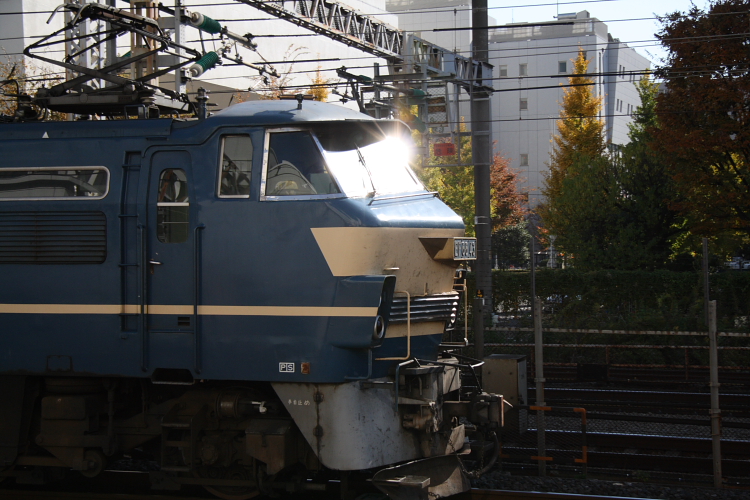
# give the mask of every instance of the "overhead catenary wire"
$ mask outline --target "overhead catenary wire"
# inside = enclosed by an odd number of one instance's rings
[[[572,86],[589,85],[594,85],[593,84],[577,84],[548,86],[532,87],[513,89],[503,89],[497,91],[517,91],[541,89],[554,88],[560,88]],[[270,64],[278,64],[294,62],[316,62],[339,61],[342,58],[320,58],[316,59],[289,61],[275,61]],[[556,75],[540,75],[526,78],[552,78],[569,77],[573,75],[561,74]],[[370,58],[377,58],[374,56],[368,56],[359,58],[346,58],[352,60]],[[296,72],[291,72],[288,74],[301,74],[315,71],[298,71]],[[254,89],[260,92],[272,91],[274,89]],[[338,68],[329,68],[331,69],[317,70],[318,71],[334,71]],[[297,35],[300,36],[318,36],[315,34]],[[294,88],[291,86],[286,86],[281,89],[289,89]],[[590,77],[597,76],[594,74],[588,74],[584,76]],[[313,85],[303,85],[302,88],[309,88]],[[502,50],[523,50],[521,49],[499,49]],[[492,80],[501,80],[506,78],[501,77]],[[275,37],[280,35],[266,35],[269,37]],[[512,26],[517,27],[529,26],[528,25]],[[636,74],[635,72],[627,72],[627,74]],[[614,116],[628,116],[626,115],[611,115]],[[598,76],[613,76],[612,74],[606,75]],[[618,76],[622,73],[613,73]],[[517,79],[511,77],[507,80]],[[328,84],[331,86],[336,86],[336,84]],[[504,120],[491,120],[494,121],[506,121]],[[551,118],[539,118],[547,120]],[[232,78],[243,78],[241,77],[229,77]],[[534,118],[527,118],[528,121]],[[364,66],[361,68],[370,68]],[[640,71],[638,74],[644,74]],[[578,2],[569,2],[572,3],[580,3]],[[261,37],[265,35],[260,35],[258,36]]]
[[[528,24],[506,25],[502,25],[490,27],[491,28],[513,29],[526,27],[535,25]],[[304,36],[321,36],[316,34],[299,34],[281,35],[270,34],[266,35],[257,35],[257,37]],[[520,47],[511,48],[505,47],[505,48],[493,49],[489,52],[512,50],[524,50]],[[458,28],[443,28],[432,31],[445,31],[471,29],[462,27]],[[660,44],[657,40],[647,40],[642,42],[648,42],[648,45],[643,45],[643,47],[648,46],[655,46]],[[748,14],[745,12],[739,12],[735,13],[718,13],[715,15],[740,14]],[[541,25],[552,25],[561,24],[558,22],[552,22],[548,23],[538,23]],[[707,39],[715,39],[722,36],[716,35],[704,37]],[[604,21],[596,20],[599,22],[629,21],[624,19],[622,20],[610,20]],[[632,41],[628,42],[618,42],[627,44],[642,43],[640,41]],[[377,56],[363,56],[362,59],[367,58],[380,58]],[[655,18],[640,18],[645,20],[650,19],[658,20],[655,16]],[[737,34],[732,35],[726,35],[726,37],[737,36]],[[225,21],[243,21],[234,19]],[[18,53],[11,53],[10,55],[21,55]],[[263,18],[263,20],[274,19],[275,18]],[[10,39],[18,39],[24,37],[15,37]],[[201,4],[204,5],[220,5],[218,4]],[[689,37],[694,40],[697,37]],[[600,45],[595,42],[592,45]],[[225,5],[236,5],[234,4],[222,4]],[[0,40],[7,40],[1,38]]]
[[[360,57],[340,58],[322,58],[291,61],[272,61],[274,62],[263,61],[263,63],[272,64],[305,63],[323,62],[349,60],[380,59],[378,56],[364,56]],[[566,74],[558,74],[556,75],[540,75],[517,78],[511,77],[504,77],[494,78],[490,80],[522,80],[528,78],[554,78],[569,77],[572,75]],[[328,71],[335,71],[339,68],[319,68],[318,70],[300,71],[292,71],[285,74],[289,75]],[[544,88],[561,88],[561,84],[556,86],[536,87],[529,87],[513,89],[500,89],[497,91],[515,91],[532,90]],[[588,77],[605,76],[622,76],[622,72],[608,74],[587,74]],[[521,28],[530,24],[500,26],[503,28]],[[496,51],[515,50],[524,50],[524,48],[503,48]],[[642,72],[637,72],[627,71],[625,75],[645,74]],[[227,78],[258,78],[254,76],[244,77],[239,76],[235,77],[224,77]],[[726,37],[740,37],[746,34],[733,34]],[[298,36],[319,36],[315,34],[306,34]],[[713,36],[704,38],[708,39],[716,39],[720,37]],[[206,6],[223,4],[202,4]],[[225,5],[237,5],[234,3],[226,3]],[[274,37],[280,35],[265,35],[269,37]],[[701,37],[688,37],[693,40]],[[367,66],[357,67],[360,68],[370,68]],[[207,80],[214,80],[214,78],[207,78]],[[486,77],[483,81],[490,81]],[[309,85],[303,85],[303,87],[309,87]],[[580,2],[568,2],[571,3],[582,3]],[[61,51],[49,51],[52,52],[63,52]],[[559,23],[549,23],[554,25]],[[192,6],[187,5],[188,8]],[[264,35],[257,35],[261,37]]]
[[[579,0],[581,1],[561,2],[552,2],[529,5],[503,6],[493,7],[489,7],[488,10],[515,8],[519,8],[560,5],[573,4],[603,3],[623,0]],[[413,13],[440,12],[441,10],[435,9],[412,9],[414,10],[389,12],[389,11],[373,13],[362,12],[359,14],[372,16],[392,14],[400,13],[404,12]],[[206,3],[190,4],[186,3],[182,6],[186,8],[223,6],[237,6],[238,2],[222,2],[220,3]],[[53,10],[43,10],[41,11],[27,11],[0,13],[0,15],[37,14],[52,14]],[[448,12],[452,12],[454,8],[442,10]],[[460,11],[471,10],[458,8],[460,9],[456,9]]]
[[[715,35],[696,37],[685,37],[670,39],[670,43],[676,44],[685,43],[692,43],[697,40],[712,41],[719,41],[735,39],[741,39],[750,35],[747,31],[746,33],[734,33],[726,35]],[[617,42],[608,42],[602,43],[592,42],[587,44],[568,45],[533,47],[508,47],[493,49],[489,49],[489,53],[511,51],[522,51],[537,48],[583,47],[594,46],[600,47],[600,46]],[[371,55],[364,55],[360,56],[341,57],[336,59],[343,61],[350,60],[384,59],[382,57]],[[662,44],[657,40],[646,40],[628,43],[648,43],[638,47],[656,46]],[[557,51],[555,52],[535,53],[532,55],[562,55],[566,53]],[[330,59],[322,58],[309,59],[305,62],[323,62]],[[23,55],[22,51],[1,54],[6,56]],[[63,53],[63,50],[48,50],[47,53]],[[276,64],[288,63],[294,61],[277,61]],[[260,61],[253,64],[266,64],[266,61]],[[512,58],[519,56],[511,55],[505,57]],[[461,54],[464,51],[458,51],[457,54]],[[627,45],[629,44],[625,42],[618,42]],[[503,55],[495,59],[502,59]],[[215,41],[219,39],[208,39]],[[67,40],[60,40],[61,43]]]

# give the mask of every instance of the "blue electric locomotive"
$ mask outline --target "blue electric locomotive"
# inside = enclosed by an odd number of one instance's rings
[[[467,430],[492,432],[502,420],[502,399],[476,391],[462,398],[459,360],[439,353],[444,326],[456,315],[455,268],[476,252],[460,218],[420,183],[406,163],[408,130],[399,122],[374,119],[339,106],[314,102],[262,101],[241,103],[202,120],[156,119],[0,124],[0,401],[0,471],[23,483],[59,466],[94,477],[112,460],[138,448],[160,462],[154,485],[165,488],[199,483],[223,498],[249,498],[277,487],[312,487],[307,479],[314,471],[374,471],[390,465],[427,458],[426,465],[382,471],[375,482],[394,495],[394,485],[410,484],[411,498],[446,495],[467,488],[466,476],[454,454],[466,447]]]

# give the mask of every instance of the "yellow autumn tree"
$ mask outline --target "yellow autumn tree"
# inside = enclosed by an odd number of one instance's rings
[[[308,94],[313,96],[313,100],[326,103],[330,95],[330,84],[335,80],[331,79],[326,79],[322,74],[322,70],[320,65],[318,65],[315,75],[311,80],[312,84],[308,93]]]
[[[542,192],[546,198],[545,203],[538,209],[543,219],[550,216],[550,205],[554,205],[554,200],[561,195],[564,180],[572,175],[571,166],[582,158],[594,159],[603,156],[605,149],[604,122],[598,117],[602,104],[603,97],[594,95],[594,78],[586,76],[590,60],[586,60],[584,49],[579,49],[578,56],[573,62],[573,73],[569,78],[569,87],[565,88],[559,119],[557,123],[558,134],[553,137],[553,150],[550,156],[549,169]]]

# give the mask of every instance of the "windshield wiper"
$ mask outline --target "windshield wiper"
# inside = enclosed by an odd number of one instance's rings
[[[371,183],[372,191],[366,195],[373,198],[377,195],[377,191],[375,186],[371,172],[367,166],[366,161],[358,145],[354,143],[357,153],[359,161],[365,169],[367,173]]]

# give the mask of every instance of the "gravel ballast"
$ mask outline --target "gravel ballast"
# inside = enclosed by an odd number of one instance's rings
[[[750,500],[750,489],[718,489],[706,487],[686,487],[626,481],[610,481],[594,479],[579,479],[552,477],[515,476],[499,471],[490,471],[480,478],[473,481],[472,487],[483,489],[493,489],[583,494],[592,495],[628,497],[671,500]]]

